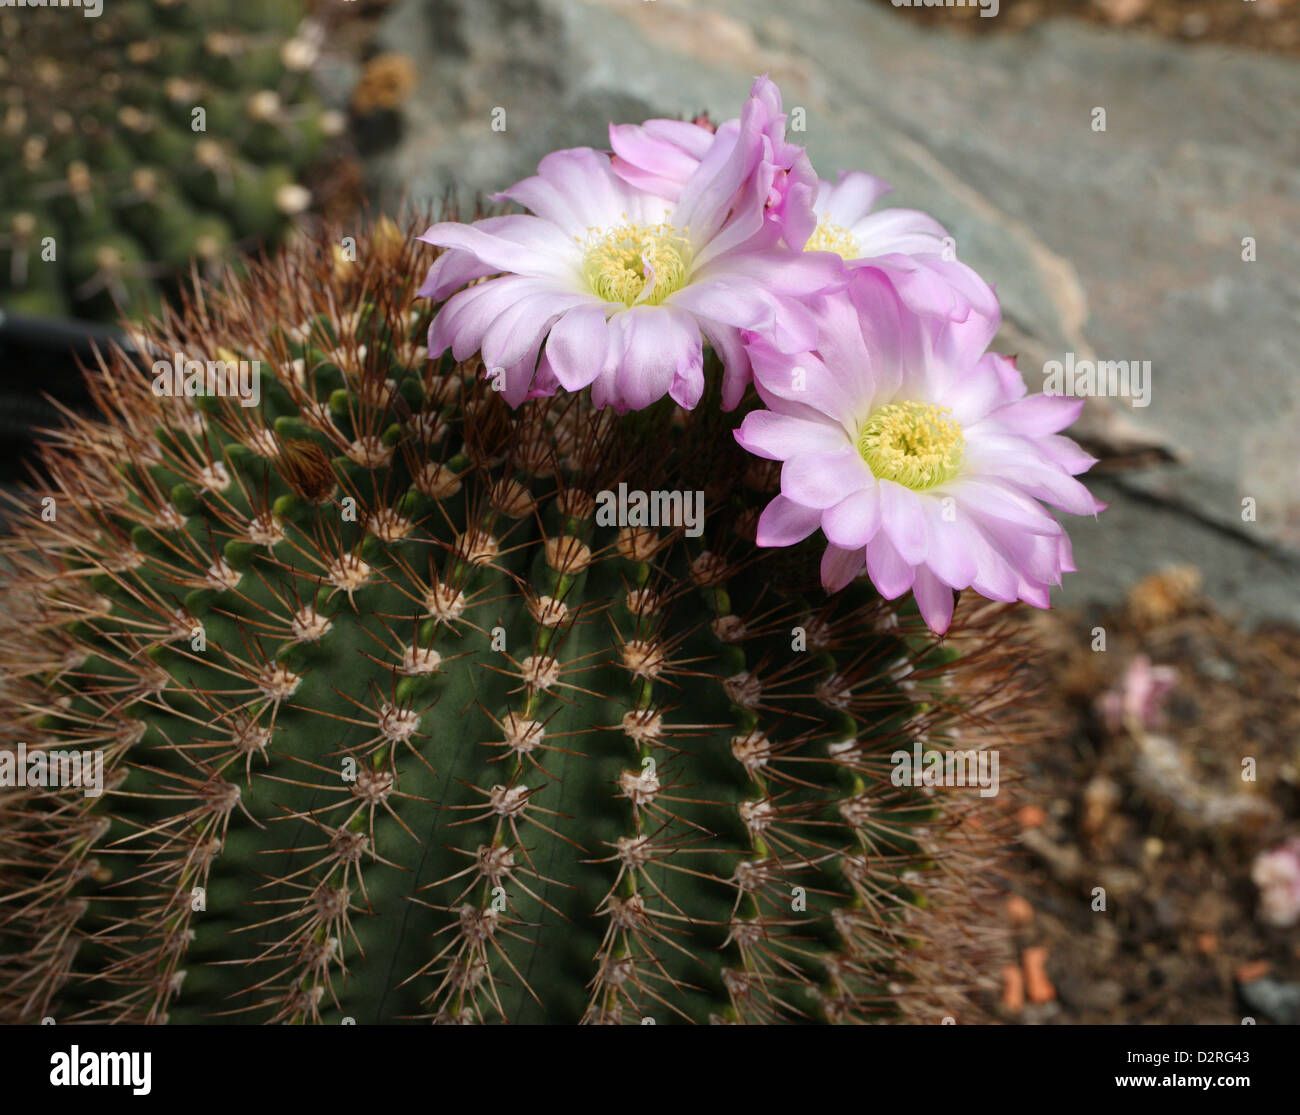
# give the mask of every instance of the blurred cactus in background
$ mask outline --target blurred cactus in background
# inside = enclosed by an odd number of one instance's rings
[[[239,250],[275,245],[313,201],[308,172],[345,125],[343,114],[324,108],[312,91],[310,75],[323,32],[305,17],[303,0],[262,0],[244,5],[215,0],[113,0],[92,20],[76,9],[4,9],[0,19],[0,307],[17,312],[113,320],[117,304],[134,318],[157,308],[193,260],[208,268]]]

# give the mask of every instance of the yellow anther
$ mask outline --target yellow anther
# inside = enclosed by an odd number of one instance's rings
[[[684,286],[688,276],[691,256],[689,240],[682,231],[666,224],[646,226],[629,223],[607,232],[597,231],[588,237],[584,271],[592,291],[602,299],[630,307],[637,304],[658,305],[671,294]]]
[[[932,488],[953,478],[959,470],[965,443],[960,423],[953,419],[948,408],[917,402],[901,402],[887,405],[875,411],[860,431],[857,441],[858,452],[877,478],[891,480],[913,490],[920,491]]]
[[[835,253],[845,260],[853,260],[860,257],[861,253],[857,240],[843,227],[822,217],[804,247],[804,251],[826,251]]]

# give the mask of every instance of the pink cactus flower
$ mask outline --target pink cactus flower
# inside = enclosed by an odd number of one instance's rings
[[[916,313],[931,314],[963,322],[972,311],[992,320],[1001,313],[993,290],[973,269],[956,259],[954,243],[940,223],[922,211],[898,208],[873,211],[878,201],[893,189],[885,181],[860,171],[842,172],[837,185],[821,180],[814,210],[818,222],[812,235],[800,245],[807,251],[833,251],[851,268],[874,267],[887,273],[905,304]]]
[[[909,310],[890,281],[876,269],[857,269],[846,290],[812,300],[819,335],[815,348],[784,354],[758,333],[746,335],[757,389],[767,408],[747,415],[735,436],[750,453],[782,462],[781,490],[760,516],[756,541],[763,546],[788,546],[821,529],[828,541],[821,568],[823,586],[835,592],[865,569],[882,596],[893,599],[911,590],[929,627],[942,634],[950,624],[956,590],[968,588],[994,600],[1021,600],[1045,609],[1063,572],[1074,570],[1068,536],[1042,502],[1075,514],[1094,514],[1104,508],[1077,479],[1095,460],[1058,432],[1078,418],[1082,400],[1027,394],[1012,360],[986,351],[999,322],[974,313],[965,322],[922,317]]]
[[[872,210],[893,187],[877,177],[858,171],[841,172],[837,184],[817,179],[802,148],[786,141],[779,91],[764,77],[753,88],[765,109],[763,174],[771,179],[767,214],[790,247],[835,253],[851,268],[872,266],[887,273],[907,305],[916,312],[963,320],[973,312],[992,318],[1000,312],[994,291],[973,269],[956,259],[955,244],[941,224],[925,213],[910,209]],[[696,123],[654,118],[642,125],[611,125],[614,171],[631,184],[675,201],[685,182],[710,152],[726,152],[734,143],[739,120],[725,122],[714,132]]]
[[[514,406],[528,397],[591,387],[594,404],[624,410],[644,408],[667,394],[683,407],[694,408],[704,391],[703,344],[708,340],[723,363],[722,406],[736,407],[750,380],[749,362],[739,334],[742,329],[761,333],[779,350],[793,351],[814,343],[816,327],[802,299],[843,282],[832,256],[798,252],[779,244],[766,213],[773,171],[763,161],[770,149],[771,104],[751,96],[727,146],[709,148],[673,202],[629,183],[613,172],[610,156],[585,147],[555,152],[543,158],[536,174],[496,196],[530,208],[531,215],[500,216],[468,224],[445,222],[433,225],[420,239],[447,249],[432,265],[420,294],[437,300],[448,299],[430,325],[429,350],[435,357],[450,348],[458,361],[479,352],[495,385]]]

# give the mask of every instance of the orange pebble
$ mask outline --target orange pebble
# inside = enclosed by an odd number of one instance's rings
[[[1216,952],[1218,948],[1218,940],[1217,935],[1211,932],[1205,932],[1198,935],[1196,939],[1196,949],[1203,954],[1210,955]]]
[[[1029,829],[1039,827],[1047,821],[1047,815],[1041,807],[1032,805],[1023,807],[1017,811],[1016,817],[1021,829]]]
[[[1025,1002],[1024,987],[1024,981],[1020,968],[1015,965],[1007,965],[1002,970],[1002,980],[1003,984],[1002,1001],[1007,1010],[1014,1012],[1022,1011]]]
[[[1026,899],[1018,895],[1009,895],[1006,901],[1006,909],[1007,915],[1012,924],[1018,927],[1022,927],[1031,923],[1035,917],[1033,907]]]
[[[1244,963],[1235,972],[1235,979],[1241,983],[1247,983],[1267,976],[1270,970],[1270,962],[1263,960]]]
[[[1024,949],[1022,956],[1028,1000],[1033,1003],[1047,1003],[1055,999],[1056,993],[1046,971],[1047,947],[1034,947]]]

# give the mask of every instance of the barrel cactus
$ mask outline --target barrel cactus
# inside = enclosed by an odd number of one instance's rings
[[[32,784],[0,787],[0,1018],[10,1021],[523,1022],[744,1022],[968,1019],[1000,951],[991,907],[1004,806],[975,790],[900,783],[891,755],[918,747],[1008,748],[1024,735],[1022,654],[1005,635],[1002,605],[965,601],[945,640],[931,634],[911,603],[883,600],[864,578],[829,596],[818,583],[816,549],[755,547],[755,521],[777,485],[775,464],[745,454],[731,434],[739,416],[670,401],[621,415],[576,392],[509,405],[478,359],[428,358],[425,335],[434,309],[415,287],[433,252],[387,219],[359,238],[355,261],[338,259],[339,234],[303,242],[219,288],[196,291],[186,314],[140,328],[133,353],[107,353],[89,380],[105,419],[74,418],[42,447],[45,483],[15,504],[3,553],[3,710],[11,772],[18,740],[34,753],[103,755],[103,788]],[[260,363],[259,397],[154,392],[174,356]]]
[[[90,383],[105,420],[73,419],[43,450],[48,486],[16,501],[15,532],[5,547],[4,709],[19,738],[0,753],[0,1016],[130,1021],[767,1022],[970,1018],[1000,942],[989,916],[1000,829],[999,754],[1025,731],[1020,651],[988,599],[1045,605],[1073,559],[1063,527],[1041,504],[1087,514],[1100,507],[1076,478],[1092,461],[1059,432],[1078,415],[1079,401],[1029,395],[1012,361],[986,350],[1000,320],[994,292],[953,254],[942,226],[914,210],[871,210],[887,186],[860,171],[823,183],[786,132],[779,91],[760,77],[738,120],[613,127],[610,153],[579,147],[546,155],[536,174],[495,197],[532,210],[406,230],[384,218],[367,234],[319,238],[209,288],[102,360]]]
[[[304,19],[302,0],[274,0],[245,6],[201,0],[114,0],[89,19],[76,7],[0,11],[0,302],[11,311],[113,320],[120,305],[137,317],[156,307],[194,260],[209,269],[239,249],[278,242],[314,199],[305,183],[311,169],[346,122],[341,114],[324,108],[311,89],[310,72],[323,31]]]

